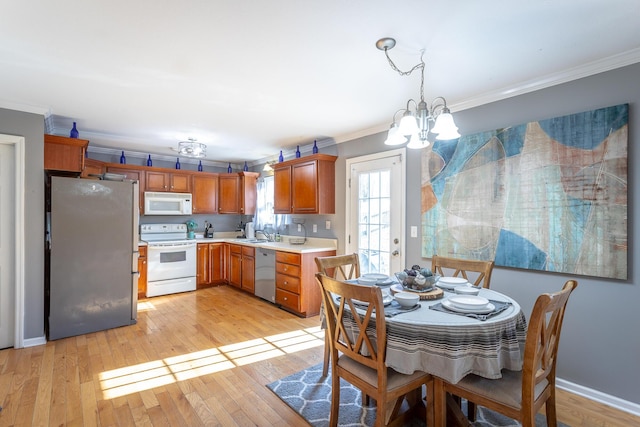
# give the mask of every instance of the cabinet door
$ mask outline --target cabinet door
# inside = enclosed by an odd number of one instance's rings
[[[153,171],[146,171],[146,178],[145,191],[168,191],[168,178],[167,174],[163,172]]]
[[[209,243],[209,253],[210,267],[209,269],[210,275],[209,279],[211,284],[219,284],[224,282],[225,276],[224,249],[225,244],[221,243]]]
[[[71,138],[46,134],[44,137],[44,169],[49,170],[69,171],[81,173],[84,168],[85,151],[89,141],[75,138]]]
[[[138,299],[146,297],[147,281],[147,246],[140,246],[139,248],[138,269],[139,273],[138,288]]]
[[[218,179],[218,175],[194,175],[192,178],[193,200],[193,204],[192,208],[194,214],[200,214],[217,213],[217,201]]]
[[[249,256],[243,256],[242,263],[242,289],[247,291],[253,294],[255,290],[255,257]]]
[[[239,245],[230,245],[229,270],[229,284],[236,287],[241,288],[242,284],[242,256],[241,249]]]
[[[246,215],[254,215],[256,211],[257,193],[257,180],[259,176],[259,173],[251,172],[242,172],[240,175],[241,200],[240,213]]]
[[[84,162],[85,163],[84,168],[81,174],[81,178],[96,178],[89,175],[102,175],[105,171],[105,167],[104,162],[99,161],[94,159],[86,158]]]
[[[240,203],[239,198],[240,182],[238,174],[220,174],[218,180],[218,213],[225,214],[240,213]]]
[[[292,206],[291,199],[291,167],[287,167],[274,170],[274,213],[284,214],[291,213]]]
[[[190,174],[182,173],[171,173],[169,177],[169,189],[171,192],[186,193],[190,193],[191,188],[190,183],[191,183]]]
[[[318,213],[318,194],[317,171],[317,161],[309,161],[309,162],[298,164],[292,166],[292,209],[293,213]]]
[[[202,285],[206,285],[210,283],[210,277],[209,248],[209,244],[203,243],[199,243],[197,246],[196,273],[196,283],[197,287],[201,287]]]

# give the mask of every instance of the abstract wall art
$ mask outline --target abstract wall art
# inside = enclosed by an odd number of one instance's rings
[[[437,141],[422,153],[421,213],[422,221],[422,256],[428,258],[435,254],[472,259],[492,259],[499,266],[620,279],[627,279],[627,183],[628,104],[614,106],[465,136],[449,141]]]

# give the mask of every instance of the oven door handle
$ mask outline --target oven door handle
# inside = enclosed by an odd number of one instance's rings
[[[184,243],[148,243],[148,247],[150,248],[157,249],[161,249],[182,248],[187,248],[196,246],[196,242],[188,242]]]

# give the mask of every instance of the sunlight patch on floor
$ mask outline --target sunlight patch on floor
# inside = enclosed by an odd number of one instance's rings
[[[222,346],[184,354],[144,363],[103,372],[99,374],[100,385],[104,399],[111,399],[169,384],[190,379],[281,356],[324,345],[324,331],[319,327],[313,327]],[[154,310],[153,304],[149,303],[144,310]]]

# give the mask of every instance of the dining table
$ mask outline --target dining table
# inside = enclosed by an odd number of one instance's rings
[[[456,294],[453,289],[443,289],[442,297],[435,299],[421,299],[418,306],[404,310],[388,296],[385,309],[387,336],[386,365],[398,372],[409,375],[416,371],[431,373],[436,379],[436,385],[442,382],[457,383],[468,374],[474,374],[490,379],[501,378],[503,369],[518,371],[522,369],[523,357],[527,326],[526,318],[517,301],[505,294],[490,289],[480,288],[478,295],[487,299],[495,308],[492,312],[479,314],[466,312],[474,310],[452,310],[447,300]],[[446,418],[441,408],[445,408],[442,400],[448,398],[436,387],[435,399],[436,425],[444,425]],[[396,292],[403,290],[399,283],[393,282],[388,286],[381,286],[383,295],[392,295]]]

